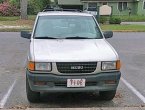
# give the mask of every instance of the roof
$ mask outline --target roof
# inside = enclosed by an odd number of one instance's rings
[[[46,12],[40,12],[39,11],[38,16],[42,16],[53,15],[69,15],[82,16],[94,16],[92,15],[87,13],[79,12],[70,12],[66,11],[68,12],[62,11],[50,11]]]

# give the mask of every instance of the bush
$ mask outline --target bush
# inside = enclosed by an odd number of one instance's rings
[[[28,0],[28,14],[30,15],[34,15],[41,11],[40,7],[41,5],[39,2],[39,0]]]
[[[10,4],[16,6],[19,10],[20,8],[20,0],[9,0],[9,2]]]
[[[0,15],[3,16],[19,16],[20,14],[19,8],[18,10],[17,7],[13,5],[12,5],[8,2],[4,2],[0,4]]]
[[[50,0],[28,0],[28,13],[29,15],[36,14],[41,11],[48,5],[50,4]]]
[[[107,17],[103,16],[101,16],[100,19],[100,23],[104,24],[105,23],[107,22]]]
[[[119,18],[112,17],[109,19],[109,23],[112,24],[121,24],[121,19]]]

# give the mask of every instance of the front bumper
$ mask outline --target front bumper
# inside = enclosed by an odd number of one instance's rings
[[[27,76],[26,74],[31,90],[33,91],[42,92],[88,92],[101,91],[105,91],[116,90],[120,79],[121,73],[122,72],[117,72],[101,73],[85,75],[77,75],[73,76],[69,75],[64,75],[48,74],[36,73],[38,74],[31,73],[31,72],[27,70],[26,72]],[[67,79],[86,79],[86,87],[82,88],[67,88]],[[46,85],[35,85],[34,82],[46,82]],[[106,84],[105,81],[111,81],[113,80],[117,82],[113,84]]]

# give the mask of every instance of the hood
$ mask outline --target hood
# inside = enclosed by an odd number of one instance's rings
[[[54,39],[34,39],[33,42],[33,48],[34,60],[37,62],[81,62],[98,61],[116,61],[118,56],[115,51],[105,39],[95,39],[97,40],[91,39]]]

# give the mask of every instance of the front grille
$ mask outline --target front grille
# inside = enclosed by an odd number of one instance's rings
[[[58,62],[56,63],[58,71],[61,73],[91,73],[95,71],[97,66],[97,62]]]

